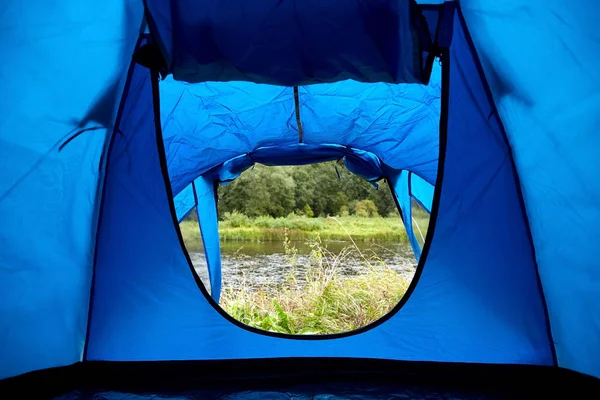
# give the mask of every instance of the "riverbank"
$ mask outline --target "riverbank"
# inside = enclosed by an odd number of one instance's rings
[[[376,321],[389,312],[400,300],[405,293],[414,275],[414,268],[407,268],[402,271],[394,271],[381,259],[370,257],[362,253],[355,242],[338,253],[331,253],[318,241],[311,241],[312,252],[308,258],[298,258],[298,250],[291,241],[285,241],[286,260],[279,267],[287,270],[287,277],[278,284],[269,284],[254,287],[255,279],[245,276],[244,281],[234,287],[224,287],[221,296],[220,306],[231,316],[244,324],[268,331],[291,334],[331,334],[353,331]],[[344,272],[350,264],[359,259],[363,267],[354,274],[349,275]]]
[[[283,241],[286,236],[293,241],[319,238],[324,241],[339,240],[347,241],[350,237],[355,241],[383,241],[408,242],[408,240],[402,220],[397,216],[393,217],[375,217],[369,218],[353,216],[318,218],[311,218],[300,216],[290,216],[282,218],[262,217],[250,218],[242,214],[233,213],[226,216],[219,223],[219,232],[221,241]],[[189,251],[196,251],[202,248],[198,225],[196,221],[187,220],[181,222],[180,226],[183,237]],[[419,228],[424,238],[427,231],[429,215],[423,212],[418,212],[413,216],[416,222],[415,229],[416,235],[420,239]]]
[[[310,272],[311,279],[302,288],[292,284],[284,284],[274,289],[248,290],[243,287],[238,289],[227,288],[223,290],[220,305],[230,315],[237,320],[252,327],[269,331],[290,334],[332,334],[354,331],[376,321],[391,311],[398,303],[405,293],[413,276],[404,276],[395,272],[384,266],[373,266],[366,274],[352,277],[341,277],[336,270],[329,268],[313,268]]]

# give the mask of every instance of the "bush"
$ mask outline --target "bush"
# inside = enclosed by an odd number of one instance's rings
[[[344,205],[340,207],[340,210],[338,214],[341,217],[345,217],[349,216],[349,209],[347,205]]]
[[[325,224],[322,220],[318,219],[300,218],[296,218],[289,223],[286,227],[292,230],[298,230],[311,232],[313,231],[317,231],[321,230],[325,228]]]
[[[387,214],[387,218],[395,218],[400,217],[400,214],[398,210],[397,209],[392,211],[391,211]]]
[[[253,225],[260,228],[270,228],[274,227],[276,219],[272,217],[268,216],[261,216],[254,219],[253,220]]]
[[[232,212],[227,212],[222,214],[222,221],[228,226],[233,228],[246,227],[252,226],[252,222],[250,218],[244,214],[241,213],[236,210]]]
[[[310,205],[307,204],[306,203],[302,209],[302,215],[303,215],[310,218],[314,217],[314,213]]]
[[[374,217],[378,216],[378,212],[377,208],[375,204],[372,200],[362,200],[357,203],[355,207],[355,214],[360,217]]]

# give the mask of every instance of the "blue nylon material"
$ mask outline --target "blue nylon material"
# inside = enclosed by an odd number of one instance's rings
[[[191,184],[174,197],[174,201],[176,214],[178,221],[182,221],[193,209],[196,205],[196,200],[194,194],[193,185]]]
[[[401,171],[401,172],[390,175],[389,179],[392,186],[401,211],[404,224],[407,235],[414,254],[417,261],[420,261],[422,250],[414,231],[412,221],[412,199],[409,188],[410,173],[407,171]]]
[[[217,210],[213,180],[206,176],[202,176],[194,181],[194,188],[197,200],[197,212],[203,246],[206,255],[206,259],[211,290],[211,295],[215,302],[219,302],[222,282],[221,255],[220,250],[220,241],[218,227]]]
[[[293,89],[245,82],[186,84],[168,78],[161,82],[161,116],[170,177],[174,193],[177,194],[196,178],[210,169],[238,156],[252,152],[261,147],[294,145],[298,143],[298,133],[294,108]],[[308,145],[336,144],[370,152],[392,169],[406,169],[417,173],[431,184],[435,184],[439,149],[440,67],[436,62],[429,85],[393,84],[370,84],[351,81],[299,87],[300,114],[303,126],[303,142]]]
[[[125,359],[133,355],[138,360],[154,360],[162,354],[161,360],[177,352],[175,359],[187,359],[185,344],[178,341],[178,336],[199,335],[198,326],[208,322],[197,339],[208,338],[205,343],[209,344],[214,331],[206,328],[216,322],[206,311],[210,307],[199,290],[181,249],[169,208],[167,193],[160,169],[155,133],[150,75],[148,69],[136,66],[129,90],[125,93],[126,101],[119,129],[121,134],[116,136],[108,159],[109,165],[102,208],[102,222],[98,234],[98,253],[95,275],[94,295],[88,347],[88,359]],[[157,344],[162,339],[167,341]]]
[[[86,333],[92,265],[94,252],[101,156],[113,124],[131,55],[142,19],[142,4],[112,0],[100,3],[59,0],[51,2],[35,0],[26,2],[6,0],[1,4],[0,21],[0,113],[0,287],[0,379],[39,369],[67,365],[81,360]],[[89,129],[75,138],[58,151],[68,139],[84,129]]]
[[[463,81],[478,76],[461,37],[453,48],[452,91],[449,146],[440,217],[420,284],[403,310],[383,325],[358,337],[322,342],[289,341],[253,335],[229,324],[198,293],[171,223],[155,153],[147,71],[142,69],[128,95],[129,107],[121,127],[127,130],[115,145],[101,232],[95,303],[90,344],[90,358],[120,360],[224,358],[240,356],[319,355],[348,355],[424,360],[551,363],[547,340],[541,331],[545,322],[531,273],[531,250],[526,248],[525,221],[517,222],[513,176],[506,166],[509,152],[497,131],[498,117],[484,105],[481,88],[467,92]],[[47,3],[6,1],[0,19],[0,49],[7,61],[0,68],[2,79],[0,133],[0,316],[0,378],[80,361],[84,338],[98,201],[99,163],[110,132],[141,17],[141,2],[109,0],[97,5],[63,0]],[[599,50],[596,27],[600,6],[596,1],[461,0],[461,3],[511,144],[523,190],[560,365],[600,377],[600,323],[597,318],[600,250],[593,239],[600,235],[598,134]],[[172,181],[181,191],[203,172],[230,159],[263,146],[297,142],[291,90],[275,86],[233,83],[198,86],[175,84],[170,77],[163,84],[163,119]],[[339,143],[373,152],[393,168],[414,170],[431,184],[436,181],[437,134],[427,138],[428,126],[438,127],[435,110],[439,109],[439,77],[419,96],[413,84],[397,97],[394,85],[364,85],[350,81],[300,88],[306,143],[327,144],[332,131]],[[171,24],[171,10],[156,0],[151,23],[165,27]],[[162,45],[172,54],[173,32],[161,29]],[[60,151],[56,151],[73,133],[89,128]],[[415,100],[413,108],[392,102],[398,98]],[[427,19],[433,27],[436,13],[428,13]]]
[[[432,241],[420,281],[410,299],[398,315],[419,315],[419,323],[426,326],[433,324],[444,328],[443,336],[461,339],[451,346],[456,355],[470,354],[478,348],[481,356],[491,357],[496,351],[514,353],[517,359],[524,360],[528,359],[543,365],[552,365],[553,361],[541,294],[537,284],[533,250],[527,229],[527,223],[520,202],[516,178],[511,163],[511,155],[497,119],[489,119],[492,110],[470,49],[467,45],[461,24],[455,16],[450,50],[447,140],[440,203]]]
[[[192,0],[147,0],[147,4],[155,35],[161,43],[171,72],[175,79],[188,82],[225,81],[246,81],[291,86],[333,82],[350,79],[363,82],[421,82],[422,54],[420,39],[424,34],[428,39],[429,33],[418,31],[412,12],[416,11],[409,0],[373,0],[369,1],[305,0],[301,2],[270,0],[254,0],[251,5],[243,0],[211,0],[200,2]]]
[[[156,154],[147,70],[139,68],[129,94],[122,132],[110,157],[115,159],[107,180],[108,188],[104,206],[105,221],[100,232],[101,258],[97,267],[95,298],[88,358],[92,360],[166,360],[320,356],[331,357],[337,356],[460,362],[552,364],[539,290],[536,284],[533,256],[519,202],[508,147],[499,137],[500,131],[476,105],[486,105],[483,88],[474,69],[470,51],[459,38],[452,51],[450,113],[445,175],[439,220],[421,278],[409,300],[400,311],[382,324],[361,334],[332,340],[294,340],[270,337],[245,330],[224,319],[202,295],[193,278],[173,225]],[[125,149],[131,164],[119,158]],[[125,216],[131,223],[122,225]]]
[[[427,212],[431,213],[435,187],[417,175],[411,172],[410,177],[410,194]]]
[[[352,172],[360,176],[367,181],[375,181],[380,179],[390,172],[390,168],[381,164],[380,160],[372,153],[343,146],[328,144],[315,145],[299,144],[291,144],[293,145],[262,147],[254,151],[227,161],[221,165],[203,174],[209,176],[214,180],[223,182],[235,179],[245,170],[258,163],[270,166],[297,165],[302,165],[343,159],[345,166]]]
[[[482,61],[515,157],[535,246],[539,271],[550,316],[551,327],[559,365],[592,375],[600,378],[600,270],[599,266],[600,254],[600,190],[599,179],[600,119],[600,37],[597,30],[600,17],[600,2],[593,0],[566,2],[559,0],[534,1],[526,0],[461,0],[465,18]]]

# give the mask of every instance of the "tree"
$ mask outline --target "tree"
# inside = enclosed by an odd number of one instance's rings
[[[258,164],[241,174],[239,178],[226,185],[219,187],[219,213],[238,211],[250,217],[266,215],[277,217],[285,216],[292,212],[310,217],[315,216],[340,215],[340,213],[355,212],[358,204],[363,204],[358,208],[362,214],[373,215],[373,209],[380,214],[386,215],[396,210],[396,205],[386,184],[382,181],[378,190],[370,183],[348,171],[342,163],[328,162],[301,166],[270,167]],[[367,200],[371,203],[360,203]]]
[[[371,190],[367,198],[372,201],[375,205],[380,215],[386,216],[392,213],[397,212],[397,207],[387,183],[382,181],[380,181],[378,190]]]

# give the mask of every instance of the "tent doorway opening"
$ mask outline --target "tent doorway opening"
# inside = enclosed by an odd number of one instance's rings
[[[405,294],[415,275],[417,259],[412,249],[392,191],[385,180],[370,183],[349,171],[341,162],[331,161],[299,166],[270,166],[256,164],[231,182],[218,186],[217,200],[221,280],[219,306],[236,320],[252,328],[283,334],[328,335],[356,331],[380,319],[396,307]],[[205,250],[197,214],[194,210],[179,225],[195,271],[210,294],[211,288],[208,264],[210,255]],[[413,200],[412,221],[414,231],[422,247],[429,223],[429,213]]]

